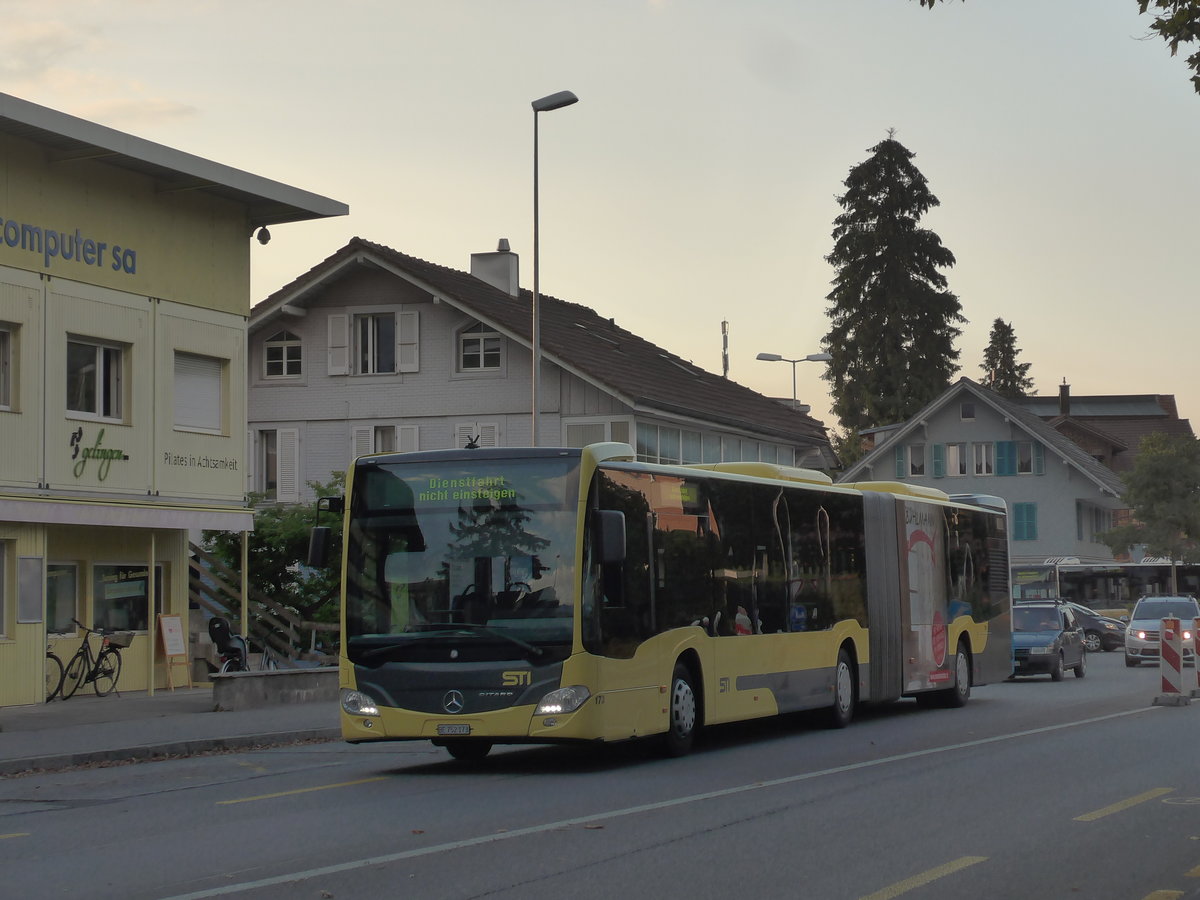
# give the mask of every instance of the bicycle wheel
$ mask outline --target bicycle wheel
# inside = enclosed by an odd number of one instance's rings
[[[62,689],[62,696],[64,700],[71,698],[77,691],[85,679],[89,668],[87,654],[82,647],[70,660],[66,666]]]
[[[114,647],[108,647],[102,651],[97,661],[94,673],[93,685],[96,695],[102,697],[114,690],[120,673],[121,665],[121,658],[119,653]]]
[[[46,656],[45,670],[46,684],[46,702],[53,700],[62,691],[64,675],[64,666],[55,653],[47,651]]]

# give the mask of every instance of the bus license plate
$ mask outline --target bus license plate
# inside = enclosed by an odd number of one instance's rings
[[[468,724],[438,724],[436,733],[440,736],[446,736],[469,735],[472,727]]]

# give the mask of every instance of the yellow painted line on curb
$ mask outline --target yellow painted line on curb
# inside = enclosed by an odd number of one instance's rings
[[[1180,891],[1166,890],[1157,890],[1145,896],[1144,900],[1178,900],[1184,896],[1184,892]]]
[[[13,838],[30,836],[30,833],[9,833],[5,834],[0,834],[0,840]]]
[[[1200,878],[1200,866],[1198,866],[1185,873],[1186,877],[1196,878]]]
[[[987,857],[967,856],[939,866],[861,898],[861,900],[890,900],[914,889],[928,884],[936,880],[981,862],[986,861]]]
[[[388,780],[383,776],[332,784],[317,786],[261,795],[230,800],[217,801],[216,805],[227,805],[271,799],[325,790],[359,785],[374,782]]]
[[[1158,788],[1127,799],[1098,810],[1075,817],[1074,821],[1090,822],[1114,813],[1119,812],[1139,804],[1173,792],[1175,788]]]

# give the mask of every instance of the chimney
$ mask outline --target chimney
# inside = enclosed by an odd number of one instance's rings
[[[508,238],[500,238],[496,252],[471,254],[470,274],[490,285],[504,291],[514,297],[519,296],[518,265],[519,260],[518,255],[510,251]]]
[[[1064,379],[1059,389],[1059,414],[1062,416],[1068,416],[1070,413],[1070,385]]]

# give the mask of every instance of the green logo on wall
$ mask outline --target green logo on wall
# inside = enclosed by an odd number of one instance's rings
[[[77,460],[73,469],[74,476],[78,479],[82,477],[89,460],[95,460],[99,461],[98,478],[101,482],[106,479],[112,460],[122,460],[126,461],[130,458],[120,449],[101,447],[105,431],[102,427],[99,431],[92,446],[83,446],[83,428],[81,426],[71,433],[70,444],[73,449],[71,459]]]

